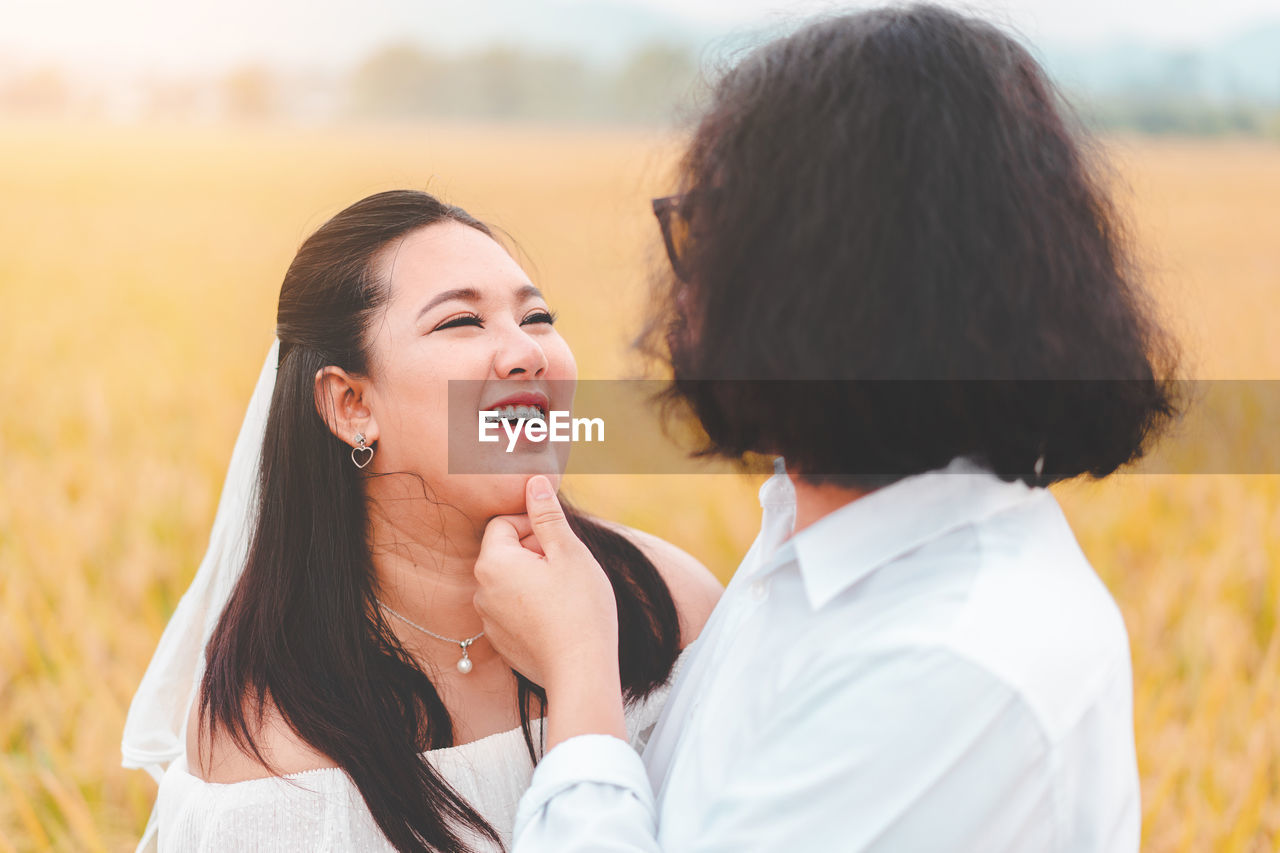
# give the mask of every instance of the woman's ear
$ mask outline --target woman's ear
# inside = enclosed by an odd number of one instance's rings
[[[320,369],[315,376],[315,400],[318,412],[333,434],[346,444],[353,446],[357,444],[355,436],[362,433],[366,444],[373,445],[378,439],[378,427],[367,400],[368,380],[352,376],[339,367],[330,365]]]

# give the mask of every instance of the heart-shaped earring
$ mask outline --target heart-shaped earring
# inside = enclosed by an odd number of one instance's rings
[[[358,443],[358,447],[353,447],[351,453],[352,462],[360,469],[365,468],[371,461],[374,455],[374,448],[366,446],[366,441],[365,436],[361,433],[357,433],[353,439]],[[366,454],[362,462],[357,456],[357,454]]]

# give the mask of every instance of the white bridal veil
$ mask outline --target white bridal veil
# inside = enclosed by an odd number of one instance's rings
[[[274,390],[279,348],[276,340],[267,354],[231,457],[206,554],[168,624],[133,699],[125,723],[122,745],[124,767],[145,769],[159,781],[169,764],[184,754],[187,716],[204,668],[204,648],[245,562],[251,528],[252,502],[270,402]],[[150,824],[140,849],[146,846],[155,829]]]

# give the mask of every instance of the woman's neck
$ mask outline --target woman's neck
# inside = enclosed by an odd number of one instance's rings
[[[481,620],[472,602],[477,587],[474,570],[480,544],[480,532],[472,521],[453,511],[435,512],[436,506],[418,501],[371,502],[369,518],[371,553],[378,600],[415,624],[441,636],[463,640],[481,632]],[[425,650],[431,658],[457,659],[459,649],[432,638],[387,613],[394,630],[410,647]],[[491,646],[480,640],[468,650],[477,667],[496,655]]]

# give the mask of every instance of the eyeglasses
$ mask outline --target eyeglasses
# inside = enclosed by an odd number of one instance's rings
[[[679,279],[686,281],[686,270],[683,263],[690,240],[690,228],[689,221],[683,210],[686,198],[683,194],[653,199],[652,203],[653,211],[659,223],[667,253],[674,272]]]

